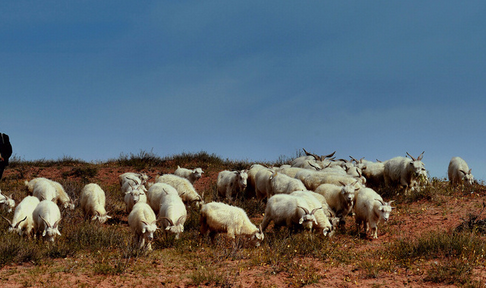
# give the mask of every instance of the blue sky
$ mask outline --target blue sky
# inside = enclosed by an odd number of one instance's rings
[[[318,154],[336,153],[339,158],[389,159],[410,152],[414,157],[425,151],[423,160],[432,177],[445,177],[448,163],[453,156],[460,156],[468,162],[476,178],[486,180],[485,124],[486,98],[486,2],[482,1],[172,1],[20,1],[3,2],[0,12],[0,93],[1,97],[0,131],[11,135],[15,155],[25,160],[56,159],[68,156],[89,161],[101,161],[116,158],[123,154],[151,151],[162,157],[203,151],[233,160],[274,161],[281,156],[292,157],[303,147]]]

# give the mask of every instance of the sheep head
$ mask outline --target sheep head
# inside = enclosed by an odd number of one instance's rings
[[[43,232],[42,235],[43,237],[47,237],[48,241],[52,242],[54,241],[54,237],[57,235],[61,236],[61,234],[58,229],[58,225],[61,219],[58,220],[52,225],[46,220],[41,216],[40,217],[43,221],[45,223],[45,227]]]

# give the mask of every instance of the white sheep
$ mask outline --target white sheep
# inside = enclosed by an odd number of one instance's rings
[[[316,211],[312,214],[315,216],[316,222],[312,229],[325,236],[331,236],[333,231],[333,225],[331,222],[332,213],[329,211],[329,207],[321,195],[317,193],[310,191],[295,191],[289,195],[291,195],[303,198],[307,202],[308,206],[311,211]]]
[[[380,161],[375,162],[369,161],[360,160],[361,169],[364,177],[366,178],[367,182],[367,186],[374,187],[378,187],[384,184],[384,171],[385,163]]]
[[[258,171],[255,176],[255,189],[256,199],[261,200],[268,197],[267,196],[271,188],[270,185],[269,178],[273,173],[273,171],[267,168],[263,168]]]
[[[15,201],[12,197],[12,195],[8,196],[7,195],[3,195],[0,189],[0,204],[9,214],[15,206]]]
[[[56,189],[50,180],[45,178],[40,178],[42,179],[36,179],[33,186],[33,196],[37,197],[40,201],[47,200],[51,201],[55,201],[57,194]]]
[[[393,208],[390,204],[394,201],[384,202],[381,196],[372,189],[370,188],[363,188],[357,193],[356,197],[354,210],[355,214],[355,219],[358,233],[360,232],[360,228],[362,223],[365,225],[363,226],[365,234],[367,233],[371,227],[371,234],[372,238],[377,239],[377,226],[380,220],[388,221],[391,212]]]
[[[169,193],[164,191],[165,195],[163,193],[158,214],[158,221],[162,222],[163,228],[165,230],[176,234],[175,239],[179,239],[180,235],[184,230],[184,225],[187,218],[187,211],[185,205],[180,197],[177,193]]]
[[[304,183],[308,190],[315,191],[316,188],[322,184],[330,184],[341,185],[341,183],[349,184],[353,184],[358,180],[360,184],[362,179],[347,175],[338,174],[323,172],[314,172],[303,178],[302,182]]]
[[[229,171],[225,170],[220,172],[219,173],[217,179],[217,190],[220,197],[224,197],[227,199],[232,200],[233,196],[237,197],[237,195],[243,194],[247,186],[248,175],[246,170],[236,171]]]
[[[148,189],[147,196],[147,202],[151,207],[154,210],[155,214],[159,214],[160,205],[163,197],[167,194],[172,194],[179,195],[176,189],[168,184],[166,183],[155,183]]]
[[[144,186],[141,184],[139,184],[130,191],[129,192],[125,194],[124,199],[126,206],[126,210],[128,214],[132,210],[134,205],[140,202],[143,203],[147,203],[147,196],[144,191]]]
[[[171,174],[164,174],[164,175],[156,177],[156,183],[165,183],[170,185],[175,188],[186,205],[190,205],[194,203],[198,209],[203,200],[202,197],[197,193],[194,187],[190,182],[190,181],[184,178]]]
[[[290,177],[284,174],[278,172],[274,172],[268,179],[270,188],[267,192],[268,196],[272,196],[276,194],[289,194],[295,191],[306,191],[307,189],[303,183],[298,179]]]
[[[65,208],[69,208],[70,210],[74,210],[75,206],[73,202],[65,191],[63,187],[59,182],[43,177],[38,177],[29,181],[25,181],[25,184],[30,192],[34,193],[35,187],[38,182],[47,182],[54,187],[56,193],[54,197],[50,199],[47,199],[56,202],[58,202]],[[41,195],[41,197],[51,197],[51,195],[47,194],[45,195]],[[35,193],[39,193],[39,191],[35,192]],[[39,199],[42,201],[43,199]]]
[[[105,209],[106,198],[105,193],[99,185],[95,183],[90,183],[85,185],[81,191],[80,200],[80,205],[83,211],[85,220],[92,216],[91,221],[97,220],[101,223],[105,223],[105,222],[112,217],[108,215]]]
[[[427,183],[427,172],[424,163],[421,161],[423,157],[423,151],[416,159],[407,152],[407,154],[411,159],[404,157],[397,157],[387,160],[384,165],[384,177],[385,185],[389,187],[398,185],[402,186],[405,190],[405,194],[409,194],[415,190],[420,189],[419,185],[422,183]]]
[[[145,186],[145,182],[142,180],[138,178],[132,178],[132,176],[126,176],[125,180],[124,181],[121,186],[121,191],[123,195],[125,195],[135,189],[140,189],[144,192],[148,191],[146,187]],[[122,175],[124,175],[128,173],[128,172],[124,174]]]
[[[339,224],[344,227],[345,223],[345,217],[352,211],[354,203],[355,195],[360,189],[361,185],[360,186],[357,181],[351,184],[341,183],[341,185],[329,184],[322,184],[316,188],[315,192],[325,197],[326,201],[330,208],[333,212],[335,216],[339,218]]]
[[[36,234],[40,234],[46,239],[52,243],[57,235],[61,236],[59,229],[59,225],[61,218],[61,214],[58,206],[53,202],[49,200],[42,200],[36,207],[33,212],[34,230]]]
[[[328,155],[319,156],[315,154],[310,153],[303,149],[304,153],[305,151],[306,156],[302,156],[294,159],[291,163],[292,168],[293,167],[297,167],[309,169],[320,170],[326,167],[328,167],[331,161],[331,157],[337,152],[335,151]]]
[[[25,235],[28,237],[32,237],[32,231],[34,227],[33,216],[33,212],[34,210],[40,202],[38,198],[33,196],[26,196],[19,204],[15,209],[14,215],[12,221],[11,221],[4,217],[5,221],[6,219],[10,225],[9,230],[11,232],[16,232],[20,235]]]
[[[139,249],[145,248],[150,251],[152,250],[151,243],[153,240],[155,231],[158,229],[157,224],[157,218],[154,212],[150,206],[146,203],[138,202],[140,203],[135,204],[128,217],[128,222],[129,226],[134,234],[135,241],[138,245]]]
[[[238,207],[219,202],[210,202],[212,203],[203,204],[201,209],[200,218],[201,227],[200,230],[201,235],[205,235],[209,230],[209,235],[213,243],[216,235],[219,233],[226,233],[228,237],[229,237],[236,241],[236,236],[244,237],[249,241],[250,245],[259,246],[260,242],[264,240],[264,235],[261,229],[252,223],[243,209]]]
[[[448,177],[451,185],[456,185],[464,183],[467,185],[473,185],[474,177],[471,173],[472,169],[469,169],[468,165],[465,160],[460,157],[453,157],[450,161],[448,168]]]
[[[318,209],[322,209],[322,205],[318,208],[311,210],[306,200],[299,196],[284,194],[277,194],[269,198],[266,205],[264,217],[261,226],[262,232],[266,229],[272,220],[274,223],[274,227],[278,229],[282,226],[285,226],[292,230],[296,230],[301,227],[308,230],[312,229],[313,225],[319,225],[314,214]]]
[[[288,176],[292,178],[298,178],[296,177],[297,173],[301,173],[304,169],[304,171],[309,171],[308,169],[297,167],[280,167],[277,171]]]
[[[150,178],[147,174],[143,173],[131,172],[127,172],[120,175],[119,174],[119,178],[120,186],[124,186],[122,185],[127,182],[132,182],[132,184],[145,184],[149,179]]]
[[[266,167],[260,164],[252,164],[250,168],[247,173],[248,175],[247,188],[247,192],[248,192],[247,196],[251,197],[252,196],[256,197],[256,175],[258,172],[259,171],[263,169],[266,169]]]
[[[202,177],[203,172],[202,168],[197,167],[199,168],[192,169],[182,168],[179,165],[178,167],[173,174],[187,179],[191,182],[192,185],[196,181]]]

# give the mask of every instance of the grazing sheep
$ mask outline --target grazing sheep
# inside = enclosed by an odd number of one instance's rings
[[[176,234],[175,239],[179,239],[180,235],[184,230],[184,225],[187,218],[187,211],[185,205],[180,197],[177,193],[163,192],[160,201],[160,206],[158,214],[158,221],[162,221],[165,231],[169,231]]]
[[[212,203],[203,204],[201,209],[200,220],[201,226],[200,231],[201,235],[205,235],[209,230],[209,235],[213,243],[216,235],[219,233],[226,233],[228,237],[229,237],[236,241],[236,236],[240,236],[245,238],[249,241],[250,245],[259,246],[261,241],[263,241],[264,237],[263,231],[252,223],[244,210],[238,207],[219,202],[210,202]]]
[[[147,197],[145,193],[143,187],[145,187],[141,184],[140,184],[135,187],[129,192],[125,194],[124,200],[126,204],[126,210],[128,214],[132,210],[134,205],[140,202],[143,203],[147,203]]]
[[[264,217],[261,226],[262,232],[266,229],[272,220],[276,229],[282,226],[286,226],[292,230],[296,230],[301,227],[308,230],[312,229],[313,225],[319,225],[314,214],[317,210],[322,209],[322,205],[318,208],[311,210],[306,200],[299,196],[284,194],[278,194],[269,198],[267,202]]]
[[[158,229],[156,224],[157,220],[156,216],[154,212],[150,206],[146,203],[139,202],[133,206],[133,208],[128,217],[128,222],[129,226],[134,234],[135,240],[138,245],[139,249],[145,248],[150,251],[152,250],[151,243],[153,240],[155,231]]]
[[[450,161],[448,168],[448,177],[451,185],[456,185],[465,183],[467,185],[473,185],[474,177],[471,173],[472,169],[469,169],[468,165],[465,160],[460,157],[453,157]]]
[[[424,163],[421,161],[423,157],[423,151],[416,159],[407,152],[407,154],[411,159],[404,157],[396,157],[386,161],[384,165],[384,177],[385,185],[389,187],[398,185],[402,186],[405,190],[406,196],[416,189],[420,189],[419,184],[422,182],[427,182],[427,172]]]
[[[34,184],[33,187],[33,196],[37,197],[40,201],[47,200],[51,201],[55,201],[55,199],[57,195],[56,189],[52,184],[52,182],[48,179],[45,178],[41,179],[37,179]]]
[[[327,184],[323,184],[318,187],[315,191],[317,193],[324,196],[330,208],[333,212],[339,219],[340,226],[344,227],[345,223],[345,218],[352,210],[354,203],[355,195],[360,189],[361,187],[356,180],[356,182],[352,184],[341,183],[342,185]]]
[[[81,192],[80,199],[80,205],[83,211],[85,220],[92,216],[91,221],[98,220],[102,224],[112,217],[107,215],[105,208],[106,197],[105,193],[99,185],[95,183],[91,183],[84,186]]]
[[[132,182],[132,184],[144,184],[148,181],[150,177],[147,174],[143,173],[129,172],[127,172],[120,175],[119,174],[119,178],[120,186],[122,186],[127,182]]]
[[[268,179],[270,188],[267,192],[270,197],[276,194],[289,194],[295,191],[306,191],[307,189],[303,183],[298,179],[290,177],[284,174],[278,172],[274,172]]]
[[[31,238],[32,234],[32,231],[34,227],[33,216],[33,212],[37,206],[40,202],[38,198],[33,196],[26,196],[19,204],[15,209],[14,215],[12,221],[11,221],[4,217],[5,221],[6,219],[10,225],[9,230],[11,232],[16,232],[20,235],[25,235]]]
[[[360,160],[362,172],[367,181],[367,186],[374,187],[379,187],[383,185],[384,183],[384,174],[385,164],[384,162],[376,161],[378,162],[366,161]]]
[[[248,174],[247,189],[247,197],[251,198],[252,197],[256,197],[256,175],[260,170],[265,169],[266,169],[266,167],[260,164],[252,164],[250,168],[247,173]]]
[[[225,170],[220,172],[219,172],[217,180],[217,187],[218,193],[220,197],[224,197],[227,199],[232,200],[233,196],[241,195],[245,191],[247,184],[248,175],[246,170],[236,171],[229,171]]]
[[[57,235],[61,236],[61,233],[59,231],[59,225],[61,218],[61,214],[58,206],[53,202],[49,200],[42,200],[36,207],[33,212],[34,232],[39,235],[42,231],[42,237],[51,242],[53,242]]]
[[[157,183],[165,183],[170,185],[175,188],[185,204],[188,205],[195,204],[198,209],[203,200],[201,196],[197,193],[190,181],[184,178],[171,174],[166,174],[155,178]]]
[[[121,191],[123,195],[125,195],[135,189],[140,189],[144,192],[147,192],[147,190],[144,183],[146,183],[140,179],[136,178],[132,178],[128,176],[125,179],[125,180],[121,186]]]
[[[361,178],[357,178],[352,176],[339,174],[330,173],[322,172],[313,172],[307,176],[303,178],[302,182],[306,186],[308,190],[314,191],[322,184],[328,184],[343,185],[340,183],[350,184],[355,183],[358,179],[358,182],[362,185]]]
[[[298,167],[308,169],[320,170],[324,168],[329,166],[331,159],[334,155],[336,151],[328,155],[319,156],[315,154],[310,153],[303,149],[304,153],[305,151],[306,156],[302,156],[294,159],[291,163],[292,168],[293,167]]]
[[[273,174],[273,171],[267,168],[263,168],[258,171],[255,176],[255,191],[257,200],[261,200],[269,197],[269,190],[271,189],[269,181],[270,176]]]
[[[159,213],[160,206],[162,202],[162,198],[167,194],[174,194],[178,196],[180,196],[179,195],[176,189],[168,184],[164,183],[155,183],[148,189],[147,196],[147,202],[151,207],[154,211],[155,215]]]
[[[300,197],[306,201],[310,210],[315,212],[312,214],[315,216],[316,222],[312,228],[317,231],[324,236],[331,236],[333,231],[333,225],[330,220],[331,220],[332,214],[329,210],[329,206],[321,201],[322,197],[320,194],[310,191],[295,191],[289,195]]]
[[[201,168],[197,168],[193,169],[181,168],[179,165],[178,168],[175,170],[174,175],[188,179],[193,185],[195,181],[196,181],[202,177],[203,171]]]
[[[10,196],[4,195],[1,193],[1,189],[0,192],[0,204],[9,214],[15,206],[15,202],[11,194]]]
[[[358,234],[360,232],[360,228],[362,223],[364,224],[363,228],[365,233],[367,233],[371,227],[371,234],[372,238],[377,239],[377,226],[380,220],[388,221],[391,212],[393,208],[390,204],[394,201],[384,202],[381,196],[372,189],[370,188],[362,188],[356,195],[355,207],[354,208]]]
[[[38,177],[33,179],[29,181],[25,181],[25,184],[30,192],[35,193],[40,193],[40,197],[47,197],[49,198],[53,195],[50,195],[50,190],[46,195],[44,192],[34,191],[37,183],[40,182],[46,182],[53,186],[55,190],[55,196],[50,199],[44,198],[44,199],[40,199],[41,201],[45,199],[58,203],[59,202],[65,209],[68,208],[71,210],[74,210],[75,206],[71,199],[65,191],[63,187],[59,182],[46,178],[42,177]],[[45,188],[45,184],[41,185]]]

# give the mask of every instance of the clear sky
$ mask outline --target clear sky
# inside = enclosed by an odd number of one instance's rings
[[[446,177],[447,166],[452,156],[460,156],[468,162],[476,178],[486,180],[486,154],[484,144],[486,136],[486,1],[152,1],[19,1],[2,2],[0,13],[0,131],[10,135],[15,155],[25,160],[58,159],[67,156],[88,161],[100,161],[117,158],[122,154],[152,152],[162,157],[203,151],[233,160],[276,161],[280,156],[292,157],[303,147],[317,154],[327,154],[335,151],[338,158],[388,159],[410,153],[415,156],[425,151],[423,160],[432,177]]]

